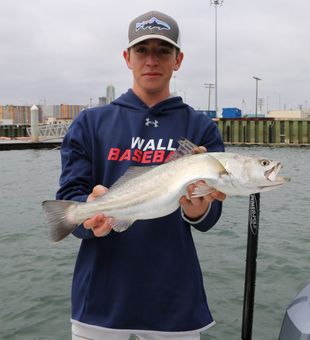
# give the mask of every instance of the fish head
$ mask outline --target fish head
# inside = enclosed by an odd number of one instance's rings
[[[264,158],[248,158],[245,163],[245,167],[247,167],[247,171],[250,176],[259,180],[263,179],[265,180],[274,181],[281,168],[283,167],[281,163],[281,162],[271,160]]]
[[[246,174],[251,183],[255,184],[258,188],[257,192],[261,192],[273,190],[277,187],[282,185],[289,181],[289,178],[281,176],[277,176],[280,170],[283,166],[281,162],[272,160],[265,158],[252,158],[248,157],[244,164]]]
[[[238,154],[228,154],[223,153],[219,159],[227,171],[233,191],[235,194],[246,195],[253,193],[273,190],[289,181],[289,179],[278,175],[279,171],[283,167],[281,162],[272,160],[265,158],[258,158],[246,156]]]

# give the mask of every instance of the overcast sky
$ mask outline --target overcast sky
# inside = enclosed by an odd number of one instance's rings
[[[215,19],[215,10],[208,0],[159,0],[155,1],[141,0],[0,0],[0,104],[30,105],[43,103],[52,104],[89,104],[91,97],[93,105],[97,103],[98,97],[105,96],[106,86],[110,84],[115,86],[117,96],[126,91],[132,84],[131,74],[122,58],[122,51],[126,47],[128,23],[135,17],[149,10],[160,10],[172,16],[178,21],[181,31],[182,48],[185,56],[181,69],[175,73],[171,83],[171,90],[175,90],[193,107],[206,109],[208,104],[208,90],[204,87],[204,83],[214,83],[215,65],[214,51]],[[255,109],[255,80],[251,77],[256,76],[262,79],[259,83],[259,97],[263,98],[264,103],[262,111],[281,108],[310,107],[310,0],[224,0],[223,6],[218,8],[218,107],[238,107],[246,113]],[[214,91],[211,91],[211,110],[214,106]]]

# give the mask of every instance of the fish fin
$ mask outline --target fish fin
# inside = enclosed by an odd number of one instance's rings
[[[206,182],[198,182],[196,185],[196,186],[192,193],[191,198],[196,198],[205,196],[215,191],[215,189],[207,184]]]
[[[67,216],[68,209],[75,206],[79,204],[79,203],[71,201],[53,200],[48,200],[43,202],[42,203],[42,207],[45,213],[47,218],[48,228],[48,239],[53,242],[57,242],[61,240],[67,236],[77,227],[77,223],[70,221]]]
[[[167,160],[167,162],[174,161],[185,156],[191,155],[194,154],[193,149],[197,148],[198,146],[187,139],[183,137],[178,141],[179,146],[178,147],[171,157]]]
[[[187,152],[192,154],[193,153],[193,149],[197,148],[199,146],[197,145],[186,138],[185,137],[181,137],[178,141],[179,146],[181,149],[181,147],[185,150],[187,150]]]
[[[126,230],[132,225],[134,221],[128,220],[114,220],[111,225],[113,230],[117,232],[122,232]]]

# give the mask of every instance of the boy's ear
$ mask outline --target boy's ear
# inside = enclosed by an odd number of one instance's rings
[[[123,56],[127,65],[129,69],[132,69],[131,64],[130,57],[130,53],[129,49],[123,51]]]
[[[179,52],[176,58],[176,63],[174,67],[174,71],[177,71],[180,67],[182,63],[184,56],[183,52]]]

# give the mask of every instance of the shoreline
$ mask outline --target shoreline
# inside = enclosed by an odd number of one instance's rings
[[[32,142],[30,137],[20,137],[14,138],[4,137],[0,137],[0,151],[18,150],[35,149],[55,149],[60,148],[61,144],[62,144],[62,140],[48,140],[36,142]],[[310,144],[296,144],[290,143],[292,144],[278,143],[254,143],[244,142],[240,143],[234,142],[224,142],[224,146],[248,147],[253,147],[257,146],[261,147],[280,148],[310,148]]]
[[[14,138],[4,137],[0,137],[0,151],[18,150],[35,149],[51,149],[60,148],[61,144],[62,144],[62,140],[48,140],[36,142],[32,142],[30,137],[20,137]]]

